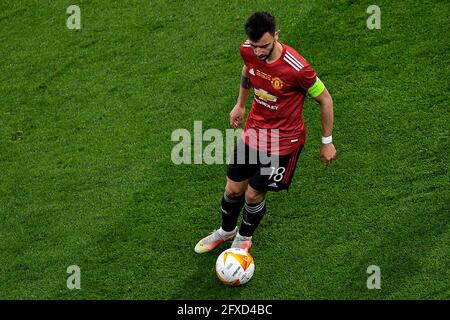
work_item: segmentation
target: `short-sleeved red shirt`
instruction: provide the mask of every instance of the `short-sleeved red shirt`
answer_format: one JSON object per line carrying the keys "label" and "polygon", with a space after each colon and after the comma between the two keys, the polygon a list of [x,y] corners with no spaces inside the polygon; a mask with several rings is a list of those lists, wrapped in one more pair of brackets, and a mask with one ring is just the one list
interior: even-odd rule
{"label": "short-sleeved red shirt", "polygon": [[[243,138],[245,143],[255,149],[281,155],[289,154],[298,148],[300,144],[304,144],[306,136],[302,111],[305,97],[309,88],[315,83],[317,74],[303,57],[292,48],[284,44],[281,56],[274,62],[269,64],[258,59],[253,52],[248,40],[240,45],[240,52],[244,62],[250,74],[250,83],[254,91],[254,97],[250,112],[247,117],[243,134]],[[271,142],[278,140],[278,147],[273,147]],[[278,129],[278,131],[262,129]]]}

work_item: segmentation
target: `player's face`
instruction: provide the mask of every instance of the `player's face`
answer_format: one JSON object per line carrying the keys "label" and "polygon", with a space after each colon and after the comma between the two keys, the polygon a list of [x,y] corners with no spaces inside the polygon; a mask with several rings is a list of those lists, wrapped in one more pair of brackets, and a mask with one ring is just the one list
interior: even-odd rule
{"label": "player's face", "polygon": [[264,61],[268,59],[272,53],[276,42],[278,37],[278,33],[277,31],[273,37],[269,32],[267,32],[256,42],[249,40],[250,45],[253,50],[254,54],[256,55],[259,60]]}

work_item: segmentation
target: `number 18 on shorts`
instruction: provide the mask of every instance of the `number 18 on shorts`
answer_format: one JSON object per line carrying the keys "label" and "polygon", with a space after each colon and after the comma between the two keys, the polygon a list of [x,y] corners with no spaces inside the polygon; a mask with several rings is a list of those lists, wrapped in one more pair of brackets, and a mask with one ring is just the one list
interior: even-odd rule
{"label": "number 18 on shorts", "polygon": [[236,146],[227,166],[227,175],[229,179],[238,182],[248,180],[251,187],[259,191],[273,191],[288,190],[293,177],[298,159],[302,149],[303,145],[301,145],[295,150],[289,154],[285,155],[269,155],[265,153],[256,151],[242,142]]}

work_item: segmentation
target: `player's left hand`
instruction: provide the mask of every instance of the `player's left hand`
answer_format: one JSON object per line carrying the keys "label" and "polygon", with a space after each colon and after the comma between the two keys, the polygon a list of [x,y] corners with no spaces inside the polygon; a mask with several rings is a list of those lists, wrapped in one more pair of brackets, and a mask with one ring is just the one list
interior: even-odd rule
{"label": "player's left hand", "polygon": [[334,160],[336,159],[336,150],[333,144],[331,143],[327,144],[322,144],[320,148],[320,160],[324,163],[328,165],[329,164]]}

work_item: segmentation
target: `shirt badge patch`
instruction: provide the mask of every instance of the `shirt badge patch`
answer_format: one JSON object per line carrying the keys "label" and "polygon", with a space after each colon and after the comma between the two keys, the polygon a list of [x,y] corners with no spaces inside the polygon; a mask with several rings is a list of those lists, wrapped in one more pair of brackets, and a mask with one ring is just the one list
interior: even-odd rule
{"label": "shirt badge patch", "polygon": [[274,89],[280,90],[283,87],[283,83],[281,79],[277,77],[273,78],[272,77],[271,83]]}

